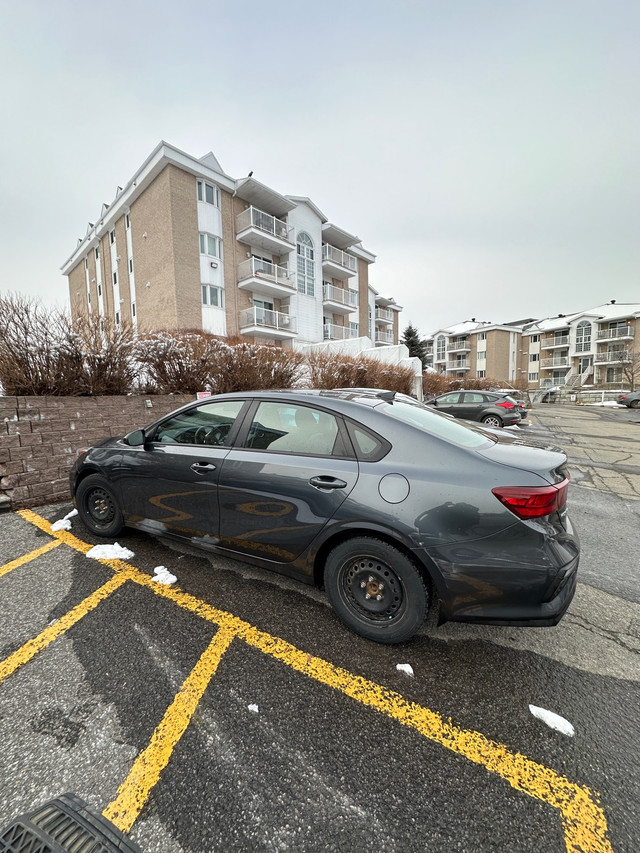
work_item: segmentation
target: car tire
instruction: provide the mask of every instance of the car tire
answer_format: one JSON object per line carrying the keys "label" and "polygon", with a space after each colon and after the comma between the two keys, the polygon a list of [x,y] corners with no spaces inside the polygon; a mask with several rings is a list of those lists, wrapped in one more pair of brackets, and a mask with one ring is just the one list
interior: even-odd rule
{"label": "car tire", "polygon": [[631,400],[630,407],[635,409],[636,408],[640,407],[640,400],[636,399],[632,401]]}
{"label": "car tire", "polygon": [[481,420],[483,424],[490,427],[499,428],[503,428],[504,425],[502,420],[499,416],[495,415],[485,415]]}
{"label": "car tire", "polygon": [[429,595],[419,570],[405,554],[385,541],[370,537],[356,537],[342,542],[329,553],[325,563],[324,584],[330,602],[335,612],[349,628],[368,639],[387,644],[401,643],[410,639],[424,622],[428,609]]}
{"label": "car tire", "polygon": [[76,501],[79,518],[90,532],[102,537],[112,538],[120,533],[124,527],[123,516],[112,488],[102,476],[97,474],[92,474],[81,481],[76,492]]}

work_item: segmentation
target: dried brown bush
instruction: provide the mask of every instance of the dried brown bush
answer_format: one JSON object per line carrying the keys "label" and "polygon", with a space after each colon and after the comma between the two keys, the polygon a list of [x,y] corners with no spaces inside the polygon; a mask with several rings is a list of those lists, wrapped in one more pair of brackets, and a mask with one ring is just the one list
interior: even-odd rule
{"label": "dried brown bush", "polygon": [[309,383],[311,387],[324,388],[358,387],[379,388],[410,394],[413,390],[413,372],[411,368],[382,362],[377,359],[324,353],[312,353],[307,359],[309,374]]}
{"label": "dried brown bush", "polygon": [[427,372],[423,374],[423,392],[426,399],[448,392],[461,389],[478,390],[491,390],[505,387],[503,383],[493,379],[468,377],[470,378],[451,377],[440,373]]}

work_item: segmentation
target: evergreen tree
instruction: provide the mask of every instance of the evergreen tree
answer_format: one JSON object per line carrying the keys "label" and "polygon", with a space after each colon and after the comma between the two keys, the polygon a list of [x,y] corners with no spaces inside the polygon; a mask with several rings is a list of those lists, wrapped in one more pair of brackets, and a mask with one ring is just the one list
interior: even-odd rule
{"label": "evergreen tree", "polygon": [[410,356],[420,358],[424,370],[426,366],[426,345],[424,340],[421,340],[418,329],[410,323],[404,331],[400,342],[407,346]]}

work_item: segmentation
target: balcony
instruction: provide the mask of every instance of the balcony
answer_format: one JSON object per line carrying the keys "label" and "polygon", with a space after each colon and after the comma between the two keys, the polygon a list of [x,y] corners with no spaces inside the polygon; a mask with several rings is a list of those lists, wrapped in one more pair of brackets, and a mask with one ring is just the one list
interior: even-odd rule
{"label": "balcony", "polygon": [[343,280],[356,275],[357,271],[357,261],[355,257],[344,252],[328,244],[323,244],[322,249],[322,264],[323,274],[327,274],[336,279]]}
{"label": "balcony", "polygon": [[540,346],[544,349],[549,349],[557,347],[567,347],[569,344],[569,333],[565,334],[544,337],[541,339]]}
{"label": "balcony", "polygon": [[540,367],[543,369],[552,369],[567,368],[570,364],[570,360],[569,356],[561,356],[563,357],[558,357],[543,359],[540,362]]}
{"label": "balcony", "polygon": [[450,360],[446,362],[446,368],[447,372],[452,371],[469,370],[471,366],[469,359],[461,359],[459,360]]}
{"label": "balcony", "polygon": [[633,338],[635,335],[635,328],[628,326],[626,327],[598,331],[597,336],[597,341],[604,340],[627,338]]}
{"label": "balcony", "polygon": [[250,207],[238,215],[236,219],[236,236],[238,241],[277,255],[287,254],[296,248],[292,240],[293,229],[285,222],[255,207]]}
{"label": "balcony", "polygon": [[345,340],[353,337],[357,337],[357,331],[352,330],[349,326],[341,326],[331,323],[325,323],[323,326],[323,336],[324,340]]}
{"label": "balcony", "polygon": [[292,276],[286,267],[267,262],[256,258],[250,258],[238,265],[238,287],[256,294],[279,298],[285,296],[290,296],[295,290],[295,284]]}
{"label": "balcony", "polygon": [[383,325],[393,324],[393,312],[388,309],[377,307],[375,309],[375,319],[376,323]]}
{"label": "balcony", "polygon": [[358,293],[356,290],[339,288],[329,284],[323,284],[323,306],[329,309],[334,313],[343,314],[348,314],[358,309]]}
{"label": "balcony", "polygon": [[381,330],[375,330],[375,345],[394,345],[393,333],[391,331]]}
{"label": "balcony", "polygon": [[296,319],[289,314],[255,306],[241,311],[239,315],[240,334],[255,334],[280,340],[291,339],[297,336]]}
{"label": "balcony", "polygon": [[469,340],[466,338],[460,338],[449,341],[447,348],[447,353],[464,352],[468,352],[472,349]]}
{"label": "balcony", "polygon": [[631,362],[633,355],[633,351],[629,350],[607,350],[596,354],[594,358],[594,363],[598,364],[609,363],[624,363]]}

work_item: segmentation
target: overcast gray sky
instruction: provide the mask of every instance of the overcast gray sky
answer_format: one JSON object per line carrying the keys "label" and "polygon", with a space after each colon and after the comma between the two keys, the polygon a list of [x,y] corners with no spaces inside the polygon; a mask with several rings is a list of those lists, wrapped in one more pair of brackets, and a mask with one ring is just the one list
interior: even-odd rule
{"label": "overcast gray sky", "polygon": [[635,0],[457,0],[321,2],[113,0],[107,4],[73,0],[0,0],[0,85],[2,181],[0,187],[0,291],[17,291],[64,305],[68,289],[59,269],[91,222],[162,138],[198,157],[213,149],[225,171],[237,178],[249,173],[283,193],[309,196],[333,222],[359,236],[378,257],[371,283],[404,306],[401,328],[411,321],[424,334],[471,317],[498,322],[576,311],[611,300],[640,303],[640,193],[638,165],[640,146],[640,4]]}

